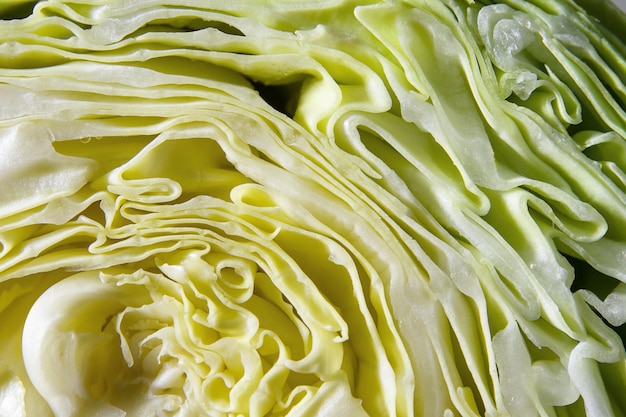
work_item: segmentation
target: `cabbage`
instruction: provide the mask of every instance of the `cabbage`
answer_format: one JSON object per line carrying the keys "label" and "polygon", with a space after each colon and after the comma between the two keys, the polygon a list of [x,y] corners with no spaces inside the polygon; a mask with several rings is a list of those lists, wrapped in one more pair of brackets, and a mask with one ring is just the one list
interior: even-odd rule
{"label": "cabbage", "polygon": [[620,36],[626,16],[610,4],[564,0],[267,1],[169,0],[9,0],[0,4],[0,168],[0,416],[492,416],[626,416],[626,361],[623,338],[626,309],[626,48]]}

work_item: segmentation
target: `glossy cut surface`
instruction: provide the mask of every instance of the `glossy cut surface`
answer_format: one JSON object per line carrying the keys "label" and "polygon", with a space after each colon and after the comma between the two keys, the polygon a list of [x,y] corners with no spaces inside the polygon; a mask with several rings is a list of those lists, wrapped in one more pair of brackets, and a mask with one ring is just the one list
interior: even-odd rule
{"label": "glossy cut surface", "polygon": [[383,1],[51,0],[34,3],[14,0],[0,4],[0,389],[0,415],[23,417],[222,416],[569,416],[626,416],[626,367],[623,334],[626,313],[626,47],[611,25],[569,0],[497,1],[429,0]]}

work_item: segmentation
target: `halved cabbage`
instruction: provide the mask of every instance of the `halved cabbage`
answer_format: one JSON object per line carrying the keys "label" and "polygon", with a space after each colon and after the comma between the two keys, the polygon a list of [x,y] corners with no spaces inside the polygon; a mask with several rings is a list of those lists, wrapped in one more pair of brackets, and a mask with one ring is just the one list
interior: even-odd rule
{"label": "halved cabbage", "polygon": [[626,47],[615,30],[624,18],[615,8],[613,20],[599,21],[571,0],[497,1],[430,0],[378,1],[49,0],[4,2],[0,8],[0,95],[0,292],[0,415],[23,416],[488,416],[626,416],[626,361],[621,331],[626,319]]}

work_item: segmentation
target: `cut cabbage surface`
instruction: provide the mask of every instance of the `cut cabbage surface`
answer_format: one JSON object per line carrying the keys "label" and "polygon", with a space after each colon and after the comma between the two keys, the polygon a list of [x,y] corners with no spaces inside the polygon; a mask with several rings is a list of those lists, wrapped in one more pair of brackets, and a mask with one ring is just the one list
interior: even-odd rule
{"label": "cut cabbage surface", "polygon": [[566,0],[390,0],[263,1],[259,0],[8,0],[0,6],[0,417],[372,416],[626,417],[626,74],[625,15],[610,3]]}

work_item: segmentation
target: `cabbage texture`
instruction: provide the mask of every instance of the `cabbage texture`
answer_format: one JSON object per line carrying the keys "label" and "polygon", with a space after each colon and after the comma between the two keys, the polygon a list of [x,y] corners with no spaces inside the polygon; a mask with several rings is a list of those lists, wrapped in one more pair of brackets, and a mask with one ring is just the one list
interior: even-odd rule
{"label": "cabbage texture", "polygon": [[0,2],[0,417],[237,417],[241,416],[626,417],[626,359],[623,336],[626,311],[626,48],[623,39],[626,16],[608,2],[557,0],[389,0],[278,0],[10,0]]}

